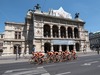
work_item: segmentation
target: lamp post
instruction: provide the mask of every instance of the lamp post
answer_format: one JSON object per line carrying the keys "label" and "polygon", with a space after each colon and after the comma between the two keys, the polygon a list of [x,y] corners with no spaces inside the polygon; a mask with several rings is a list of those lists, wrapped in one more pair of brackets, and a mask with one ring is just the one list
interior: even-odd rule
{"label": "lamp post", "polygon": [[20,45],[16,45],[16,61],[18,58],[17,59],[18,54],[18,46]]}
{"label": "lamp post", "polygon": [[[36,10],[32,9],[34,10],[30,9],[29,10],[27,13],[26,20],[26,32],[27,30],[25,41],[25,48],[26,50],[24,50],[28,52],[28,50],[30,54],[32,52],[29,50],[32,50],[32,46],[34,43],[34,32],[35,34],[34,29],[35,29],[34,26],[34,12],[39,12],[41,7],[39,5],[38,3],[36,6],[34,6]],[[33,25],[32,26],[32,24],[33,24]],[[27,48],[28,49],[26,49],[26,48]]]}

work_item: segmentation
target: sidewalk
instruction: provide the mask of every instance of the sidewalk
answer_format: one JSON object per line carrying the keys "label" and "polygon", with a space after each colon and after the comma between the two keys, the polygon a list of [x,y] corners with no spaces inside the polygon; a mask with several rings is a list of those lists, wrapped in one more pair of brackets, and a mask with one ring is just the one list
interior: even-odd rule
{"label": "sidewalk", "polygon": [[90,52],[83,52],[85,53],[81,52],[80,52],[76,54],[80,57],[85,56],[97,55],[97,52],[96,51],[92,51]]}
{"label": "sidewalk", "polygon": [[[24,62],[28,62],[28,60],[31,56],[32,55],[28,55],[23,57],[22,55],[19,59],[18,56],[16,61],[16,56],[0,56],[0,64],[4,64],[13,63]],[[92,51],[90,52],[85,53],[81,52],[77,53],[78,57],[89,56],[93,55],[97,55],[97,54],[96,50],[95,52]]]}
{"label": "sidewalk", "polygon": [[30,55],[26,56],[23,57],[22,55],[20,58],[18,56],[16,61],[16,56],[0,56],[0,64],[4,64],[13,63],[26,62],[28,62],[28,59],[32,56]]}

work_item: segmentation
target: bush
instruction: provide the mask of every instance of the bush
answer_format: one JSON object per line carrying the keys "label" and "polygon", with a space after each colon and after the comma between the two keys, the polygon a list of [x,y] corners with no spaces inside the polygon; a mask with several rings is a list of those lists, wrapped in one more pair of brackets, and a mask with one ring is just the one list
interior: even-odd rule
{"label": "bush", "polygon": [[3,52],[2,48],[1,50],[0,48],[0,52]]}

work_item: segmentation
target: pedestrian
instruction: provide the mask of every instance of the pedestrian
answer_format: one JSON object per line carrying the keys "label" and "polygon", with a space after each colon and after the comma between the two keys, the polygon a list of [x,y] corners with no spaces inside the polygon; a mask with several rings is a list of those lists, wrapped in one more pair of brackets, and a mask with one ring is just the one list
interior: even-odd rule
{"label": "pedestrian", "polygon": [[99,50],[97,50],[97,54],[99,54]]}
{"label": "pedestrian", "polygon": [[84,45],[83,50],[84,55],[86,52],[86,45]]}
{"label": "pedestrian", "polygon": [[35,49],[35,45],[33,45],[32,51],[32,55],[34,55]]}
{"label": "pedestrian", "polygon": [[99,46],[96,47],[97,53],[98,55],[99,53]]}
{"label": "pedestrian", "polygon": [[18,51],[19,57],[20,58],[21,53],[21,49],[20,47]]}

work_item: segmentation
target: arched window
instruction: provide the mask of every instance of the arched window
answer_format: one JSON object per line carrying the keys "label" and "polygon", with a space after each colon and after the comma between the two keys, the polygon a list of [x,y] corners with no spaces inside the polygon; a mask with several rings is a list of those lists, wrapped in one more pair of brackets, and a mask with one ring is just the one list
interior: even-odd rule
{"label": "arched window", "polygon": [[66,28],[63,26],[61,26],[60,29],[61,38],[64,38],[62,37],[66,38]]}
{"label": "arched window", "polygon": [[76,43],[75,46],[76,47],[76,51],[80,51],[80,47],[79,43]]}
{"label": "arched window", "polygon": [[51,37],[51,36],[50,32],[51,34],[50,30],[50,26],[47,24],[45,24],[43,30],[44,28],[44,32],[42,33],[44,33],[44,37]]}
{"label": "arched window", "polygon": [[74,28],[74,36],[75,38],[79,38],[79,33],[78,28]]}
{"label": "arched window", "polygon": [[72,28],[70,27],[68,27],[67,31],[68,29],[68,38],[73,38]]}
{"label": "arched window", "polygon": [[53,37],[59,37],[58,28],[55,24],[52,29],[54,30],[52,30],[53,32]]}
{"label": "arched window", "polygon": [[48,42],[47,41],[44,45],[44,52],[47,53],[47,51],[51,51],[51,44]]}

